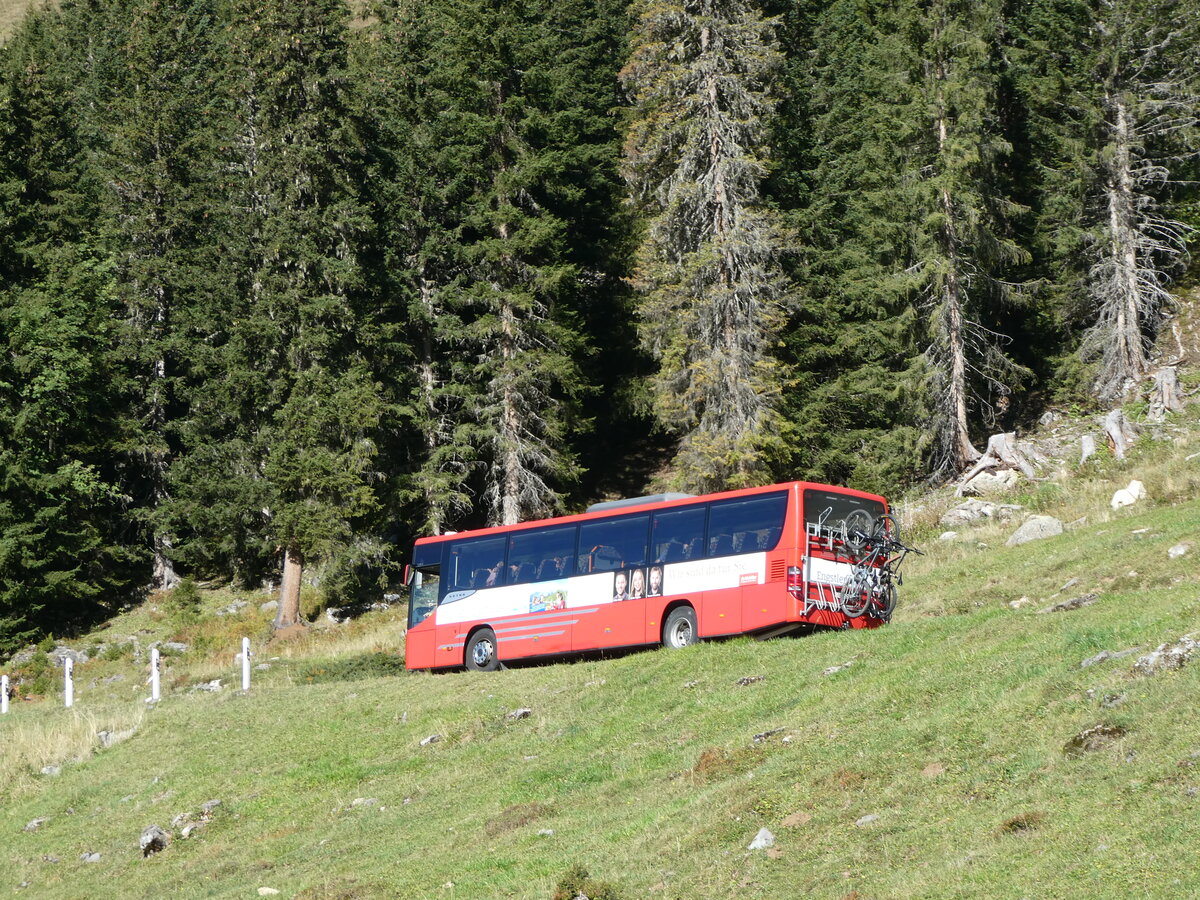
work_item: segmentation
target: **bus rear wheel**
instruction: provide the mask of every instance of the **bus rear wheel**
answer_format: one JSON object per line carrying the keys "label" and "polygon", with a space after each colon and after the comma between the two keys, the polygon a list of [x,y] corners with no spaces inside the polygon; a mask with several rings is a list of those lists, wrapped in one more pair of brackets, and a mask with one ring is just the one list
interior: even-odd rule
{"label": "bus rear wheel", "polygon": [[664,624],[662,639],[663,646],[673,649],[679,649],[697,643],[698,637],[696,614],[691,607],[683,606],[675,609],[670,612]]}
{"label": "bus rear wheel", "polygon": [[497,670],[500,666],[497,653],[495,633],[489,628],[482,628],[474,633],[466,644],[464,656],[465,665],[468,670],[489,672]]}

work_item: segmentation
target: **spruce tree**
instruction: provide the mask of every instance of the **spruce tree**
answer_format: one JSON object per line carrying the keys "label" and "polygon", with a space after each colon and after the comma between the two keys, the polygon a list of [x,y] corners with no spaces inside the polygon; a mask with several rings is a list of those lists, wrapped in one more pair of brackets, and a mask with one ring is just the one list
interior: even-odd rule
{"label": "spruce tree", "polygon": [[[818,150],[809,209],[803,217],[808,238],[821,250],[814,257],[825,319],[822,330],[844,329],[837,343],[848,350],[836,382],[854,398],[838,428],[872,417],[871,405],[925,426],[930,438],[924,445],[911,429],[886,441],[909,456],[919,447],[932,473],[954,473],[978,456],[972,434],[991,421],[1024,371],[1003,352],[1006,339],[995,330],[1003,304],[1012,299],[1009,272],[1025,255],[1009,235],[1009,221],[1021,211],[1009,198],[1002,171],[1009,147],[1002,136],[996,110],[999,27],[1003,21],[1000,4],[937,2],[924,7],[833,3],[822,16],[814,57]],[[923,375],[925,391],[914,390]]]}
{"label": "spruce tree", "polygon": [[346,68],[348,12],[337,0],[255,3],[233,2],[223,67],[235,129],[230,142],[227,272],[230,289],[193,361],[203,389],[191,392],[188,417],[180,426],[185,448],[172,471],[172,509],[183,558],[231,565],[247,581],[282,556],[283,574],[276,628],[299,622],[299,595],[304,564],[351,556],[363,546],[357,524],[376,508],[376,430],[381,412],[379,390],[366,359],[364,339],[372,330],[363,302],[361,252],[366,223],[358,191],[362,150]]}
{"label": "spruce tree", "polygon": [[767,162],[767,128],[774,104],[768,85],[780,62],[773,23],[745,0],[647,0],[634,6],[636,19],[630,60],[621,75],[634,106],[624,160],[632,195],[648,221],[637,257],[636,284],[642,294],[639,315],[644,343],[659,363],[650,388],[659,420],[681,435],[675,479],[679,486],[699,492],[766,481],[785,446],[779,412],[780,387],[786,376],[777,356],[786,292],[778,267],[782,236],[759,196]]}
{"label": "spruce tree", "polygon": [[987,327],[997,305],[1009,298],[1005,269],[1025,259],[1026,253],[1006,234],[1007,220],[1018,211],[1005,194],[1000,172],[1003,158],[1011,149],[1001,136],[995,107],[997,82],[995,55],[1004,10],[1001,3],[964,3],[946,0],[933,4],[918,23],[920,38],[915,49],[924,78],[916,101],[924,112],[923,135],[915,133],[909,161],[910,174],[926,174],[917,181],[916,201],[921,220],[915,224],[913,268],[919,278],[930,329],[926,357],[933,374],[934,425],[940,441],[934,466],[956,472],[979,456],[971,440],[972,413],[987,421],[1001,399],[1005,405],[1014,383],[1023,373],[1002,349],[1009,339]]}
{"label": "spruce tree", "polygon": [[213,44],[218,28],[211,0],[132,0],[126,7],[118,84],[110,85],[111,99],[93,114],[105,138],[96,159],[106,188],[105,238],[117,262],[118,290],[126,308],[120,347],[131,377],[130,417],[137,423],[126,451],[140,468],[141,484],[135,500],[150,532],[155,558],[153,584],[168,589],[178,582],[170,554],[171,534],[152,524],[167,497],[167,473],[173,451],[170,430],[186,399],[187,387],[180,383],[190,352],[189,320],[203,334],[213,302],[217,252],[215,179],[217,163],[213,122],[218,112]]}
{"label": "spruce tree", "polygon": [[1200,66],[1193,51],[1200,37],[1200,6],[1192,0],[1106,0],[1101,3],[1039,0],[1020,8],[1018,75],[1041,165],[1040,230],[1062,289],[1063,310],[1068,323],[1084,330],[1079,352],[1090,391],[1106,402],[1128,393],[1149,371],[1151,345],[1172,302],[1167,288],[1187,257],[1188,228],[1171,204],[1186,192],[1200,134]]}
{"label": "spruce tree", "polygon": [[605,73],[587,65],[597,46],[614,47],[612,12],[596,15],[607,3],[581,2],[519,6],[478,2],[400,3],[381,9],[385,63],[394,75],[381,86],[396,98],[387,108],[402,111],[391,123],[394,196],[388,250],[400,263],[417,368],[411,404],[422,440],[412,492],[427,501],[426,527],[436,530],[466,514],[471,491],[481,491],[487,521],[509,523],[555,511],[578,472],[570,441],[583,382],[578,358],[584,353],[576,315],[587,289],[579,274],[590,262],[592,278],[612,282],[595,264],[609,260],[615,238],[604,232],[615,192],[615,132],[604,116],[612,98],[603,91]]}
{"label": "spruce tree", "polygon": [[69,632],[100,617],[136,595],[145,561],[137,546],[137,533],[129,516],[121,448],[126,428],[123,412],[124,385],[112,327],[116,311],[111,262],[104,256],[93,229],[97,206],[74,105],[74,83],[63,46],[65,33],[55,12],[30,15],[0,58],[0,293],[0,539],[0,653],[37,634]]}
{"label": "spruce tree", "polygon": [[790,49],[785,80],[789,89],[777,126],[777,143],[786,151],[771,182],[773,197],[785,209],[805,248],[796,278],[804,283],[806,296],[786,335],[787,349],[794,360],[795,388],[785,396],[785,411],[797,434],[790,459],[798,476],[885,492],[920,476],[930,446],[921,422],[928,416],[923,400],[926,371],[921,354],[920,321],[904,271],[908,265],[910,230],[898,192],[902,150],[895,137],[906,132],[907,80],[898,73],[901,39],[864,4],[839,2],[785,19],[784,45]]}

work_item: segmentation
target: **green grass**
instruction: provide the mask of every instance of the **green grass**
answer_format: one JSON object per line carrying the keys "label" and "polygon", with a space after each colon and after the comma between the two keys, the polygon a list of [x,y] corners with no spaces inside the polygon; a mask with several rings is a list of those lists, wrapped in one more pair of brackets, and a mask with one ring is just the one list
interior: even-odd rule
{"label": "green grass", "polygon": [[[1153,679],[1132,676],[1133,656],[1081,668],[1099,650],[1148,649],[1200,628],[1200,500],[1192,499],[1200,469],[1191,440],[1139,448],[1137,457],[1038,491],[1045,512],[1086,522],[1061,536],[1015,548],[1003,546],[1017,522],[965,529],[956,543],[937,543],[934,509],[912,527],[930,555],[914,560],[894,624],[885,629],[762,642],[745,639],[608,659],[519,668],[493,674],[389,674],[402,647],[403,612],[394,609],[256,652],[271,664],[248,695],[188,693],[194,682],[217,677],[236,683],[232,656],[241,632],[264,638],[268,619],[255,598],[237,618],[210,615],[236,595],[207,591],[199,622],[174,623],[165,602],[133,609],[84,642],[182,637],[194,648],[169,661],[168,695],[156,709],[145,708],[144,675],[127,655],[80,665],[78,709],[67,712],[48,700],[18,703],[0,727],[0,892],[27,882],[30,897],[159,897],[165,883],[179,896],[245,897],[268,885],[291,897],[516,898],[547,900],[568,868],[581,865],[631,898],[753,898],[1180,897],[1200,894],[1193,849],[1200,838],[1200,738],[1192,722],[1200,663]],[[138,835],[212,799],[223,801],[204,830],[149,859],[139,857]],[[1125,735],[1099,751],[1072,756],[1064,748],[1076,734],[1097,724],[1125,728]],[[1146,481],[1152,501],[1114,514],[1107,496],[1134,476]],[[1042,615],[1036,610],[1087,591],[1100,594],[1094,606]],[[764,825],[778,837],[772,854],[745,848]],[[102,749],[97,732],[130,730],[133,736]],[[1195,544],[1190,555],[1170,561],[1166,549],[1185,539]],[[64,766],[57,778],[36,774],[48,763]],[[533,710],[525,720],[506,717],[519,706]],[[34,833],[22,829],[39,816],[49,821]],[[828,677],[823,670],[851,660],[852,666]],[[79,861],[84,852],[101,852],[98,864]]]}
{"label": "green grass", "polygon": [[[970,612],[898,623],[885,630],[759,643],[747,640],[482,675],[424,674],[300,685],[284,671],[246,695],[177,695],[145,713],[136,735],[108,749],[87,749],[56,778],[25,777],[0,788],[3,886],[29,881],[37,896],[158,896],[167,881],[183,896],[244,896],[263,885],[290,896],[501,897],[548,898],[558,877],[575,861],[636,897],[884,896],[889,897],[1070,896],[1084,887],[1096,896],[1186,896],[1200,891],[1189,849],[1200,837],[1200,802],[1187,791],[1200,785],[1200,741],[1186,719],[1200,684],[1200,666],[1152,679],[1134,679],[1129,658],[1081,670],[1078,662],[1100,649],[1155,644],[1196,628],[1200,612],[1195,581],[1112,593],[1082,611],[1043,616],[986,605]],[[205,830],[148,861],[139,857],[140,831],[215,798],[224,801]],[[1098,723],[1122,725],[1129,735],[1113,747],[1072,760],[1062,750],[1074,733]],[[0,727],[6,745],[32,723],[65,723],[89,714],[39,706],[18,709]],[[778,859],[744,849],[762,825],[777,833]],[[713,749],[730,763],[696,770],[702,755]],[[800,827],[784,828],[783,820],[799,811],[812,817]],[[509,721],[505,714],[522,705],[534,710],[529,719]],[[826,678],[821,670],[852,658],[854,666]],[[757,745],[752,736],[775,727],[785,731]],[[1102,697],[1122,693],[1124,704],[1104,710]],[[21,828],[42,815],[51,820],[35,833]],[[765,680],[741,688],[738,677],[762,674]],[[99,864],[78,861],[87,850],[103,854]],[[378,798],[379,806],[351,806],[355,798]],[[1200,516],[1200,503],[1171,513]],[[436,732],[443,740],[422,748],[419,741]]]}

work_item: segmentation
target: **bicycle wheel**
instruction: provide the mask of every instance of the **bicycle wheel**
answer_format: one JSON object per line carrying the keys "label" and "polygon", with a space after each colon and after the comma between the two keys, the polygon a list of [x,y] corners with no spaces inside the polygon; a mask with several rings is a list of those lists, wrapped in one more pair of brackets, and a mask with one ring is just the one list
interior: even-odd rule
{"label": "bicycle wheel", "polygon": [[861,571],[855,571],[839,589],[838,596],[842,611],[850,619],[858,618],[864,613],[869,603],[869,582],[865,573]]}
{"label": "bicycle wheel", "polygon": [[875,541],[886,539],[898,544],[900,543],[900,529],[898,521],[890,514],[884,514],[875,521],[872,533],[872,540]]}
{"label": "bicycle wheel", "polygon": [[895,584],[889,581],[881,587],[875,600],[875,616],[885,621],[889,621],[897,602],[897,590]]}
{"label": "bicycle wheel", "polygon": [[866,510],[856,509],[845,516],[842,525],[843,546],[853,557],[860,554],[871,536],[876,524],[874,519]]}

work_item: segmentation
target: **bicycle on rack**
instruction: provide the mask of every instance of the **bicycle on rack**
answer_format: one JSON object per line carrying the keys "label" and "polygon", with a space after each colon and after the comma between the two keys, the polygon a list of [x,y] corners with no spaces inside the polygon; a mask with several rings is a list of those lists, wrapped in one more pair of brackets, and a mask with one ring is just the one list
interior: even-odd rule
{"label": "bicycle on rack", "polygon": [[850,619],[858,618],[869,611],[872,616],[888,622],[895,608],[898,585],[903,584],[899,569],[909,552],[921,555],[921,551],[901,543],[898,523],[888,513],[875,520],[863,510],[856,510],[845,518],[842,528],[842,545],[851,560],[853,568],[847,579],[838,589],[838,598],[843,612]]}

